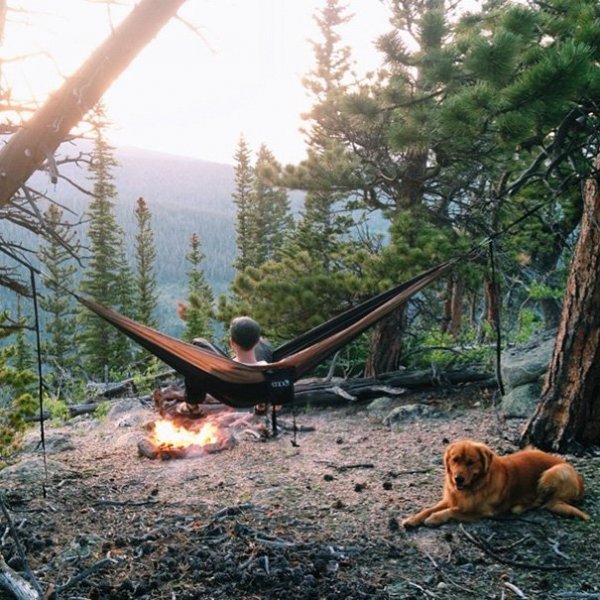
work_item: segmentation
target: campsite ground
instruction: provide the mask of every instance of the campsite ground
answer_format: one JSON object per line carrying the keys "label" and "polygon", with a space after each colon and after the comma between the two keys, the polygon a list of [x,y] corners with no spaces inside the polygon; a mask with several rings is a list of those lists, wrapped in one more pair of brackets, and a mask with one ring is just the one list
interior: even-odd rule
{"label": "campsite ground", "polygon": [[[513,451],[522,421],[503,421],[492,407],[489,395],[475,387],[455,389],[451,394],[412,394],[399,398],[398,404],[422,402],[437,410],[434,414],[385,426],[382,412],[367,410],[366,404],[302,411],[297,424],[314,430],[300,433],[295,447],[289,432],[264,442],[241,432],[234,448],[195,459],[160,461],[137,456],[137,443],[144,434],[142,425],[156,416],[136,401],[120,401],[104,421],[83,416],[66,426],[46,428],[47,462],[46,498],[43,494],[44,472],[35,432],[30,433],[28,449],[18,464],[0,473],[5,500],[33,572],[45,590],[53,583],[60,598],[251,599],[437,598],[442,599],[600,599],[600,457],[572,458],[589,485],[582,507],[593,516],[590,523],[566,519],[539,510],[519,517],[404,531],[399,525],[402,517],[436,500],[441,492],[441,456],[446,442],[463,436],[485,441],[499,452]],[[8,563],[20,571],[13,535],[5,529],[0,548]],[[69,581],[82,572],[85,576],[77,584]]]}

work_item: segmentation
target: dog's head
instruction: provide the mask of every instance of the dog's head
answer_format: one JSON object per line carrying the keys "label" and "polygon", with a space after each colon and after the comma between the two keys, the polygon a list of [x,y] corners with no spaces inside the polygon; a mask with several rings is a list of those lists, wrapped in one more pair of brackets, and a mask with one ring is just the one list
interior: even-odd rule
{"label": "dog's head", "polygon": [[488,471],[494,455],[493,451],[484,444],[467,440],[455,442],[449,445],[445,453],[444,460],[447,478],[451,485],[458,490],[468,490],[474,488],[478,482],[482,480]]}

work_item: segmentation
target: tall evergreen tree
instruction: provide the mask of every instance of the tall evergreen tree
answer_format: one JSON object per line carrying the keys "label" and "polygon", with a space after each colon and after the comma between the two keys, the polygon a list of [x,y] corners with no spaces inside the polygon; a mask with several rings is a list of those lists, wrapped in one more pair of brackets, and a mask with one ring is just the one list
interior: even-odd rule
{"label": "tall evergreen tree", "polygon": [[236,245],[237,251],[234,266],[238,271],[242,271],[251,264],[250,232],[251,206],[253,194],[254,180],[254,169],[252,165],[251,152],[242,134],[234,157],[235,189],[232,197],[237,208],[236,217]]}
{"label": "tall evergreen tree", "polygon": [[44,271],[49,276],[43,280],[48,292],[40,297],[40,307],[47,313],[44,352],[46,358],[52,366],[51,375],[47,379],[58,388],[62,387],[66,379],[69,379],[78,358],[73,341],[76,334],[76,310],[72,297],[64,292],[65,288],[72,289],[76,270],[72,253],[68,248],[78,248],[76,232],[63,221],[63,212],[55,204],[51,204],[44,216],[46,227],[54,233],[49,238],[41,247],[38,254]]}
{"label": "tall evergreen tree", "polygon": [[[123,312],[130,312],[132,295],[131,277],[126,261],[123,230],[117,223],[114,211],[114,201],[117,195],[112,172],[117,165],[112,148],[105,139],[106,122],[103,108],[99,104],[94,115],[94,146],[91,163],[89,168],[94,197],[88,208],[89,227],[88,231],[90,256],[80,289],[95,300],[105,305],[114,307]],[[103,377],[107,370],[123,371],[128,367],[131,357],[130,346],[126,338],[105,321],[88,311],[83,311],[81,315],[80,343],[87,371],[94,377]]]}
{"label": "tall evergreen tree", "polygon": [[26,320],[23,316],[22,311],[21,296],[17,296],[17,300],[16,313],[17,321],[21,326],[17,328],[15,336],[13,363],[16,370],[22,372],[31,370],[33,365],[33,354],[27,342],[26,335]]}
{"label": "tall evergreen tree", "polygon": [[293,227],[293,219],[290,212],[290,205],[286,190],[280,186],[281,167],[269,149],[264,144],[260,147],[254,170],[255,175],[251,205],[248,217],[249,250],[251,257],[248,266],[257,267],[269,260],[277,258],[281,253],[283,246]]}
{"label": "tall evergreen tree", "polygon": [[190,340],[196,337],[212,337],[211,319],[213,318],[213,307],[214,297],[211,289],[206,280],[202,266],[205,256],[202,252],[200,237],[195,233],[191,236],[189,253],[185,256],[191,267],[188,273],[188,294],[187,303],[180,307],[180,314],[186,323],[185,338]]}
{"label": "tall evergreen tree", "polygon": [[303,85],[313,97],[313,107],[304,117],[308,125],[305,131],[307,136],[309,157],[294,174],[307,188],[304,204],[304,209],[299,225],[296,238],[299,247],[313,255],[328,268],[340,237],[347,233],[351,221],[342,215],[343,201],[348,197],[344,189],[340,194],[335,183],[347,167],[347,156],[332,128],[340,108],[339,104],[348,88],[351,65],[351,49],[343,44],[339,28],[348,23],[352,17],[346,13],[348,7],[337,0],[326,0],[325,6],[313,17],[320,31],[321,39],[311,41],[315,58],[315,67],[303,80]]}
{"label": "tall evergreen tree", "polygon": [[136,283],[135,311],[136,319],[150,326],[156,327],[155,311],[158,303],[156,292],[157,284],[154,268],[156,256],[154,241],[154,233],[152,227],[152,215],[144,199],[140,197],[137,202],[135,213],[137,226],[135,250],[136,264],[135,285]]}
{"label": "tall evergreen tree", "polygon": [[[15,345],[7,345],[3,342],[0,352],[0,469],[4,466],[6,459],[12,456],[19,448],[26,425],[26,419],[35,415],[37,404],[30,390],[37,378],[29,368],[18,368],[19,358],[17,357],[18,351]],[[6,314],[0,314],[0,341],[15,331],[13,322],[9,328],[4,327],[8,318]]]}

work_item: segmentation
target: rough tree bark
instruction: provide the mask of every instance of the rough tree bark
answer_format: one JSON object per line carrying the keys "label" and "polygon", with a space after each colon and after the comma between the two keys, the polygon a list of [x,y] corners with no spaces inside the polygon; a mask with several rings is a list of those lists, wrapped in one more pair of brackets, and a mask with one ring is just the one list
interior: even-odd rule
{"label": "rough tree bark", "polygon": [[[522,445],[530,443],[542,449],[560,452],[579,452],[584,448],[600,444],[600,346],[600,184],[597,175],[588,180],[584,188],[584,209],[581,222],[581,229],[570,267],[570,274],[567,284],[560,323],[553,355],[536,411],[528,423],[521,438]],[[595,164],[596,174],[600,168],[600,155]]]}
{"label": "rough tree bark", "polygon": [[465,292],[464,279],[462,273],[454,273],[452,277],[448,279],[447,298],[444,307],[444,318],[442,328],[442,333],[448,333],[456,339],[460,333],[462,323],[464,290]]}
{"label": "rough tree bark", "polygon": [[399,366],[403,345],[403,337],[405,326],[405,313],[406,305],[403,305],[375,326],[371,335],[370,345],[371,349],[365,365],[365,376],[375,376],[384,373],[397,370]]}
{"label": "rough tree bark", "polygon": [[19,188],[43,163],[67,137],[71,130],[98,101],[116,78],[124,71],[135,57],[176,13],[185,0],[142,0],[118,27],[92,54],[76,73],[67,79],[64,83],[8,142],[0,152],[0,208],[8,203]]}
{"label": "rough tree bark", "polygon": [[497,283],[486,273],[484,276],[483,286],[484,290],[485,306],[485,312],[484,323],[486,323],[488,327],[483,329],[481,333],[481,341],[485,341],[494,338],[494,334],[496,323],[496,315],[498,314],[500,298],[499,297],[499,291]]}

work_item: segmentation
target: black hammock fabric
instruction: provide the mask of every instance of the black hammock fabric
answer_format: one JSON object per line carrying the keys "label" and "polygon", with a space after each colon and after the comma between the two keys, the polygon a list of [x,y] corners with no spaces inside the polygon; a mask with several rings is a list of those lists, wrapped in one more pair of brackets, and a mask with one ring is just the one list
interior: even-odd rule
{"label": "black hammock fabric", "polygon": [[245,365],[215,352],[172,337],[135,321],[113,310],[81,296],[76,297],[81,303],[181,374],[194,390],[203,390],[224,403],[237,408],[249,407],[266,400],[278,404],[285,404],[293,401],[293,383],[321,362],[358,336],[365,330],[405,303],[410,297],[447,272],[457,262],[453,260],[441,264],[333,318],[274,350],[272,363],[262,365]]}

